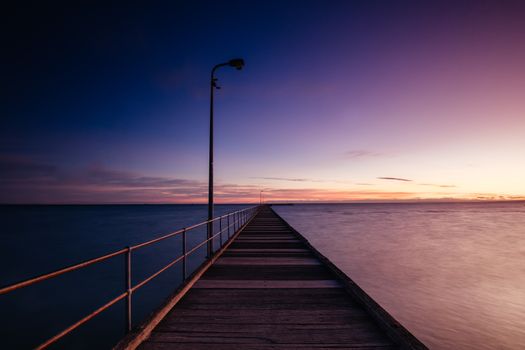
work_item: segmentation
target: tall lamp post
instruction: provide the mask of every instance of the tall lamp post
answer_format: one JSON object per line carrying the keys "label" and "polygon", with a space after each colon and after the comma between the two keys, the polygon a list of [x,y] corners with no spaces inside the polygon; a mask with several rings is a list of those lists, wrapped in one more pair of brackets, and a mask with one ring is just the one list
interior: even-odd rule
{"label": "tall lamp post", "polygon": [[[237,70],[241,70],[244,65],[244,60],[239,58],[232,59],[227,62],[221,63],[214,66],[211,72],[210,91],[210,120],[209,153],[209,182],[208,205],[208,220],[212,220],[214,215],[213,200],[213,137],[214,133],[213,130],[214,120],[213,116],[214,98],[214,89],[221,89],[217,84],[217,80],[215,77],[215,72],[219,67],[228,66],[236,68]],[[208,225],[207,236],[208,240],[207,249],[207,255],[209,259],[213,254],[213,243],[211,238],[213,235],[213,222],[209,222]]]}

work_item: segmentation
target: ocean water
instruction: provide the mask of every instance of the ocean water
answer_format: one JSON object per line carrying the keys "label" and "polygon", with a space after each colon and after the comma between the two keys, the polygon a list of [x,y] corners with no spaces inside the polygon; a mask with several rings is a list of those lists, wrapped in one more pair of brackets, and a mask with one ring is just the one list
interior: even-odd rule
{"label": "ocean water", "polygon": [[[506,203],[345,204],[274,206],[275,210],[363,288],[408,329],[432,349],[525,349],[525,202]],[[5,285],[150,239],[177,229],[205,220],[207,214],[205,205],[118,205],[114,206],[0,206],[0,286]],[[0,333],[2,337],[2,349],[30,349],[122,292],[124,285],[124,265],[122,256],[103,263],[0,297]],[[59,342],[55,349],[109,349],[124,335],[124,305],[119,303]],[[137,326],[181,281],[181,270],[178,264],[134,294],[133,322]],[[180,240],[176,237],[140,251],[133,257],[133,280],[135,284],[180,254]],[[203,239],[206,234],[204,228],[187,236],[190,247]],[[190,269],[196,268],[204,259],[205,249],[200,249],[190,261]],[[243,206],[216,206],[217,215],[239,209]]]}
{"label": "ocean water", "polygon": [[[204,205],[83,205],[79,206],[0,206],[0,286],[4,286],[139,243],[206,220],[208,208]],[[118,256],[104,262],[0,296],[0,334],[2,338],[1,349],[30,349],[51,337],[123,292],[125,284],[125,273],[124,256]],[[125,309],[123,301],[115,305],[58,342],[52,349],[110,349],[124,335],[125,321]],[[182,281],[182,268],[179,262],[133,294],[133,324],[137,325],[154,310]],[[180,235],[133,252],[132,262],[132,280],[135,285],[181,254]],[[188,250],[206,239],[206,225],[187,234]],[[205,244],[188,259],[188,272],[194,271],[204,260],[206,249]],[[217,205],[214,214],[221,215],[247,207],[242,205]]]}
{"label": "ocean water", "polygon": [[525,202],[496,202],[492,203],[356,204],[346,204],[274,206],[275,210],[314,245],[417,337],[432,349],[525,349]]}

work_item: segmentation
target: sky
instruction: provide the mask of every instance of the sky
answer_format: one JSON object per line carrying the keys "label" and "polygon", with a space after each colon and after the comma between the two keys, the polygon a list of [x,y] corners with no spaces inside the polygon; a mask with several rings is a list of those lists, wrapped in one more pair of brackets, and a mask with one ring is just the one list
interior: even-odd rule
{"label": "sky", "polygon": [[23,4],[2,12],[1,37],[3,43],[0,136],[0,203],[206,203],[208,186],[209,80],[212,66],[240,56],[247,63],[242,71],[223,66],[216,73],[221,90],[215,90],[215,203],[258,202],[261,195],[269,202],[348,202],[356,201],[525,199],[525,3],[518,1],[318,1],[179,1],[82,4],[76,2]]}

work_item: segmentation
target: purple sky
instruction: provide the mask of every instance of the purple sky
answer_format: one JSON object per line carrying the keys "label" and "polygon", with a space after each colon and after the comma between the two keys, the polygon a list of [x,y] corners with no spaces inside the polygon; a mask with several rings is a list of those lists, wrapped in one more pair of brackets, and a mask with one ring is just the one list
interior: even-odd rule
{"label": "purple sky", "polygon": [[376,1],[196,2],[187,5],[133,6],[100,5],[87,8],[69,4],[55,8],[26,6],[4,14],[7,27],[2,33],[6,45],[0,142],[0,203],[204,203],[207,199],[209,72],[214,64],[239,56],[244,58],[247,66],[241,72],[223,67],[217,74],[222,89],[216,92],[215,166],[218,203],[258,201],[261,189],[268,201],[339,201],[429,199],[517,199],[525,197],[525,136],[525,5],[517,1]]}

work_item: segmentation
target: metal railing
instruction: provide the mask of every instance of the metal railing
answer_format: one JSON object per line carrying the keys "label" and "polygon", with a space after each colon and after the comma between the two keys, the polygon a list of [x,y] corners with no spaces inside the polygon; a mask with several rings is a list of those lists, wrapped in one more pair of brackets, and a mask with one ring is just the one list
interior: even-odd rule
{"label": "metal railing", "polygon": [[[127,333],[132,329],[132,296],[134,292],[177,263],[182,261],[182,284],[188,279],[187,268],[187,257],[206,244],[213,244],[214,239],[219,238],[219,246],[222,247],[240,229],[258,212],[259,206],[252,207],[237,211],[178,230],[157,238],[118,250],[108,254],[101,256],[76,264],[4,287],[0,288],[0,295],[9,293],[14,291],[91,265],[105,261],[115,256],[124,255],[125,259],[125,282],[126,290],[94,311],[36,347],[36,349],[44,349],[56,342],[74,330],[123,299],[126,299],[126,310],[125,312],[126,328]],[[140,282],[134,285],[132,283],[132,252],[136,250],[178,235],[182,235],[182,254],[154,273]],[[188,232],[205,225],[212,228],[217,221],[219,225],[219,231],[212,235],[189,250],[187,250],[186,237]],[[226,230],[227,239],[223,242],[223,234]],[[230,234],[230,228],[234,233]]]}

